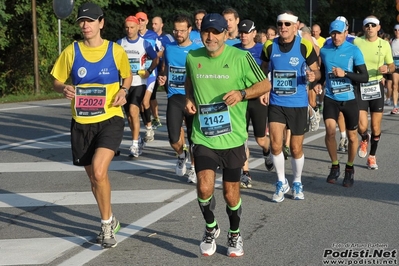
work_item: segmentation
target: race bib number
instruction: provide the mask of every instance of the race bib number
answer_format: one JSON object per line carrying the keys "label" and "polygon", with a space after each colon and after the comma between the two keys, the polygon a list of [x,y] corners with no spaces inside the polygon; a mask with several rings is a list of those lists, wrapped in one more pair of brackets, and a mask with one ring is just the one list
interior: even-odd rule
{"label": "race bib number", "polygon": [[371,100],[378,99],[382,97],[380,87],[379,81],[375,80],[367,83],[361,83],[360,86],[361,99],[364,100]]}
{"label": "race bib number", "polygon": [[106,95],[106,87],[75,87],[75,109],[77,117],[91,117],[100,115],[105,113]]}
{"label": "race bib number", "polygon": [[216,103],[203,105],[199,105],[199,113],[200,129],[205,136],[209,137],[213,137],[222,135],[230,133],[232,130],[232,128],[228,106],[223,102]]}
{"label": "race bib number", "polygon": [[137,75],[139,70],[140,70],[140,59],[138,58],[129,58],[129,62],[131,70],[133,75]]}
{"label": "race bib number", "polygon": [[337,77],[333,74],[332,73],[328,73],[329,80],[331,89],[333,94],[338,94],[347,92],[351,90],[352,88],[350,79],[346,77]]}
{"label": "race bib number", "polygon": [[273,73],[273,91],[278,95],[283,96],[287,96],[291,95],[296,94],[297,90],[297,75],[296,71],[278,71],[274,70]]}
{"label": "race bib number", "polygon": [[184,89],[184,85],[186,76],[186,71],[185,67],[181,67],[169,66],[168,77],[168,85],[170,88],[183,89]]}

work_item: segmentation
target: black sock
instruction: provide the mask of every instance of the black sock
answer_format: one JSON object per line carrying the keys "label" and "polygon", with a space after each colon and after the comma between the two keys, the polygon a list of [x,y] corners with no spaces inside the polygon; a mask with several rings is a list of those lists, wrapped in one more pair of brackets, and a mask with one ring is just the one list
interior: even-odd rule
{"label": "black sock", "polygon": [[265,152],[263,149],[263,155],[265,156],[269,156],[270,154],[270,149],[269,149]]}

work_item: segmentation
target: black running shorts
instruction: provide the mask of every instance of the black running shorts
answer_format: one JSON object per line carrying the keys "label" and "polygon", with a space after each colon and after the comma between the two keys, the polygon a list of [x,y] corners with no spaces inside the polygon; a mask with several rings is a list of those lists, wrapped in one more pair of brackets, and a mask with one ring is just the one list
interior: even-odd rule
{"label": "black running shorts", "polygon": [[[205,146],[201,145],[193,145],[193,154],[195,162],[195,170],[197,173],[203,170],[209,169],[210,170],[216,171],[218,166],[223,170],[223,181],[234,182],[239,182],[241,174],[241,169],[244,164],[246,160],[245,147],[244,145],[234,148],[223,150],[219,150],[211,149]],[[230,174],[225,174],[227,172]]]}
{"label": "black running shorts", "polygon": [[268,119],[269,123],[275,122],[285,124],[291,131],[291,135],[304,135],[308,128],[307,123],[308,111],[308,107],[284,107],[273,105],[268,105]]}
{"label": "black running shorts", "polygon": [[71,124],[71,143],[73,159],[73,165],[84,166],[91,165],[93,156],[97,148],[106,148],[116,152],[120,145],[123,137],[124,127],[124,118],[117,116],[115,116],[107,120],[98,123],[86,124],[81,124],[72,119]]}

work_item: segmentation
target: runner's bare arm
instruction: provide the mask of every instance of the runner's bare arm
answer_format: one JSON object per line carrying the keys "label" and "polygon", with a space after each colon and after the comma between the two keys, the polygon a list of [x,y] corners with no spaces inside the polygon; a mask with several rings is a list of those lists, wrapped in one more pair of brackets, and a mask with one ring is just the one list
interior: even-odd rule
{"label": "runner's bare arm", "polygon": [[189,114],[195,114],[197,110],[196,109],[195,103],[193,95],[193,88],[191,78],[187,77],[186,76],[185,85],[186,103],[186,109]]}
{"label": "runner's bare arm", "polygon": [[233,106],[239,102],[245,99],[250,99],[257,98],[261,96],[270,91],[271,87],[271,85],[268,79],[265,79],[261,81],[254,84],[250,87],[242,90],[246,91],[245,92],[245,97],[242,96],[241,90],[234,90],[227,93],[224,95],[223,99],[228,106]]}
{"label": "runner's bare arm", "polygon": [[75,89],[72,85],[68,85],[56,79],[54,79],[53,84],[53,88],[56,92],[61,93],[65,96],[64,97],[70,100],[72,100],[75,96]]}

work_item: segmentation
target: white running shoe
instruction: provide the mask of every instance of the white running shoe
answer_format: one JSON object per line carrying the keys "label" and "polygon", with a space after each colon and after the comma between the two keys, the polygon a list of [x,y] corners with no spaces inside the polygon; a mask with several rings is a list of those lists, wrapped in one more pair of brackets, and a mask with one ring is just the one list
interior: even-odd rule
{"label": "white running shoe", "polygon": [[319,129],[320,117],[319,109],[318,108],[316,112],[309,104],[308,108],[309,116],[309,130],[313,132],[313,131],[317,131]]}
{"label": "white running shoe", "polygon": [[346,152],[348,149],[348,138],[340,138],[340,142],[339,144],[338,151],[342,152]]}
{"label": "white running shoe", "polygon": [[204,234],[201,244],[200,242],[200,251],[203,256],[210,256],[214,254],[216,250],[216,243],[215,239],[219,236],[220,232],[220,227],[219,229],[218,224],[212,231],[208,231],[206,228]]}
{"label": "white running shoe", "polygon": [[194,168],[190,168],[187,173],[186,173],[188,177],[187,180],[188,183],[192,183],[196,184],[197,182],[197,177],[195,171],[195,169]]}
{"label": "white running shoe", "polygon": [[146,142],[150,142],[154,140],[154,136],[155,134],[153,129],[152,128],[151,126],[150,128],[146,128],[146,132],[144,140]]}
{"label": "white running shoe", "polygon": [[136,157],[136,158],[139,157],[140,153],[139,152],[139,147],[134,145],[131,145],[133,146],[129,146],[131,147],[129,148],[131,156]]}
{"label": "white running shoe", "polygon": [[293,182],[292,193],[293,199],[296,200],[302,200],[304,199],[303,186],[301,182]]}
{"label": "white running shoe", "polygon": [[230,233],[229,231],[228,236],[228,244],[227,242],[228,247],[227,252],[227,256],[232,257],[239,257],[244,255],[243,242],[242,238],[240,233]]}
{"label": "white running shoe", "polygon": [[179,155],[177,159],[175,171],[176,175],[180,176],[184,176],[187,170],[186,165],[186,164],[188,161],[188,152],[185,150],[183,150],[184,157],[182,159]]}
{"label": "white running shoe", "polygon": [[288,180],[286,179],[284,184],[280,181],[276,182],[275,187],[276,185],[276,190],[272,197],[272,201],[275,202],[281,202],[285,199],[284,194],[286,194],[290,189],[290,187],[288,183]]}

